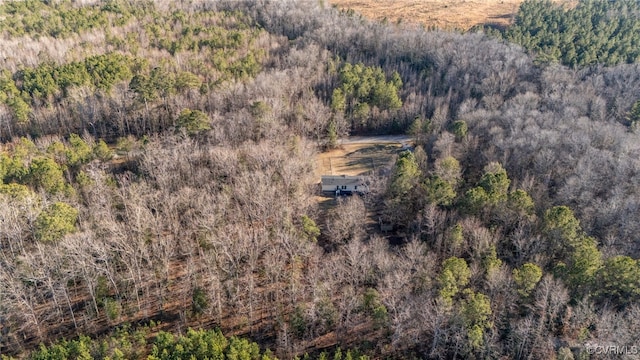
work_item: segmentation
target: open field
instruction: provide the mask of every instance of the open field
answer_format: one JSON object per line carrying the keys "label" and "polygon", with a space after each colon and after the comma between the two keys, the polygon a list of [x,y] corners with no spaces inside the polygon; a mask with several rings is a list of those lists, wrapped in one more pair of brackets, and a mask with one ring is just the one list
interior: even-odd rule
{"label": "open field", "polygon": [[349,144],[325,153],[321,153],[318,157],[319,164],[318,169],[321,175],[364,175],[388,164],[401,148],[400,144]]}
{"label": "open field", "polygon": [[388,165],[402,148],[404,144],[408,144],[409,138],[405,136],[379,136],[377,137],[354,137],[344,140],[339,147],[330,151],[318,154],[317,179],[322,175],[364,175],[372,171]]}
{"label": "open field", "polygon": [[[317,154],[317,159],[316,176],[319,182],[322,175],[365,175],[380,168],[389,166],[394,161],[395,157],[402,149],[404,145],[408,145],[410,139],[405,136],[380,136],[376,137],[352,137],[348,139],[344,139],[339,147],[330,151]],[[317,194],[316,200],[324,212],[336,205],[336,202],[333,195],[329,195]],[[376,223],[371,218],[371,213],[367,222]]]}
{"label": "open field", "polygon": [[[523,0],[328,0],[331,4],[343,9],[352,9],[366,17],[378,20],[386,19],[390,22],[406,22],[420,24],[429,28],[433,27],[448,30],[467,30],[477,25],[487,24],[502,27],[509,25]],[[571,4],[576,1],[558,0],[556,1]]]}

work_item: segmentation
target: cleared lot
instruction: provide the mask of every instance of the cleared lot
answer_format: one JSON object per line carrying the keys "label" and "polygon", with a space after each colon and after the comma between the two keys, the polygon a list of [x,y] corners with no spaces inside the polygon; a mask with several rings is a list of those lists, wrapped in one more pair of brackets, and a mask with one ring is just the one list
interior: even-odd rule
{"label": "cleared lot", "polygon": [[[390,136],[354,137],[342,139],[338,148],[317,155],[316,177],[318,182],[318,194],[316,198],[321,210],[324,212],[336,205],[335,197],[330,194],[321,194],[320,189],[320,180],[322,175],[366,175],[383,168],[392,166],[398,153],[403,150],[404,147],[412,145],[411,137],[402,135],[398,136]],[[367,222],[371,222],[375,223],[371,214],[369,214]]]}
{"label": "cleared lot", "polygon": [[394,160],[396,155],[402,150],[403,146],[409,146],[411,139],[407,136],[375,136],[371,137],[352,137],[341,141],[341,145],[337,148],[330,151],[318,154],[317,178],[319,182],[321,175],[365,175],[382,167],[388,166]]}

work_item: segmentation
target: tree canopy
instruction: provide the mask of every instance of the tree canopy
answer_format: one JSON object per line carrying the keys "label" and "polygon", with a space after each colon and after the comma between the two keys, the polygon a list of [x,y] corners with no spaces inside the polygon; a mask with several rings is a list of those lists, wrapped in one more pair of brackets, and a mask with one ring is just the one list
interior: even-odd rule
{"label": "tree canopy", "polygon": [[533,53],[542,61],[553,61],[576,67],[583,67],[597,64],[616,65],[622,63],[633,63],[640,60],[640,51],[637,47],[640,43],[640,17],[638,13],[640,6],[637,1],[629,0],[614,1],[600,0],[580,0],[574,8],[565,8],[563,4],[550,1],[526,0],[521,4],[513,25],[505,31],[504,38],[521,45]]}

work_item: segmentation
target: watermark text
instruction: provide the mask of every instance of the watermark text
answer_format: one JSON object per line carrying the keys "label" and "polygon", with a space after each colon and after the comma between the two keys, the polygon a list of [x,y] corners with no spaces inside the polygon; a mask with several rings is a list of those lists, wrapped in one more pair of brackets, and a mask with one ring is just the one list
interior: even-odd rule
{"label": "watermark text", "polygon": [[636,355],[640,354],[640,346],[617,345],[615,344],[600,344],[588,343],[584,345],[588,354],[599,355]]}

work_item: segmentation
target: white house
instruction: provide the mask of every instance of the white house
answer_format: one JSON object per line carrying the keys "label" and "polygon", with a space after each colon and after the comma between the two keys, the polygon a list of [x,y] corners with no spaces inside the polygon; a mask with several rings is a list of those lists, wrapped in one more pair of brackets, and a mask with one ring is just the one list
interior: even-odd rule
{"label": "white house", "polygon": [[365,182],[363,177],[359,176],[335,175],[322,175],[321,179],[322,187],[322,192],[334,192],[338,195],[341,193],[351,194],[349,193],[364,193],[368,191],[368,187]]}

